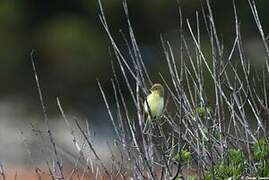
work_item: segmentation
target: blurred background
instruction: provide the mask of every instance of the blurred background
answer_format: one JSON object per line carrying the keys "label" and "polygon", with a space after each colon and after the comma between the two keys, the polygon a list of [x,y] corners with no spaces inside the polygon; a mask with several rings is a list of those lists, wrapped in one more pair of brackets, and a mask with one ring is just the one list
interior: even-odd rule
{"label": "blurred background", "polygon": [[[0,0],[0,7],[0,124],[0,161],[8,166],[19,166],[27,161],[27,153],[22,139],[27,138],[30,145],[34,145],[36,141],[32,139],[31,125],[42,126],[42,113],[33,74],[30,58],[31,49],[35,50],[35,61],[46,103],[51,123],[56,133],[61,147],[71,152],[72,140],[68,134],[68,130],[62,121],[56,103],[56,97],[60,97],[66,113],[83,121],[87,120],[95,130],[100,147],[106,143],[108,137],[113,138],[113,130],[100,93],[97,85],[96,78],[100,80],[104,87],[106,93],[113,94],[110,82],[112,71],[110,65],[109,49],[110,43],[99,20],[99,10],[97,0]],[[138,43],[141,49],[142,55],[154,80],[159,81],[158,72],[166,73],[163,65],[165,61],[160,42],[160,32],[168,40],[172,41],[173,48],[177,51],[179,24],[177,0],[127,0],[130,16]],[[260,43],[258,31],[251,13],[247,0],[236,1],[243,37],[244,44],[250,60],[256,63],[264,60],[262,44]],[[234,36],[234,17],[232,0],[225,1],[212,1],[211,3],[218,32],[227,49],[231,49]],[[102,0],[107,20],[115,38],[122,48],[123,40],[119,33],[120,29],[127,34],[127,25],[121,0]],[[195,11],[201,12],[201,5],[200,0],[181,0],[180,5],[182,9],[183,16],[195,24]],[[268,33],[269,25],[269,10],[269,0],[256,0],[257,6],[264,31]],[[206,32],[202,28],[202,40],[207,38]]]}

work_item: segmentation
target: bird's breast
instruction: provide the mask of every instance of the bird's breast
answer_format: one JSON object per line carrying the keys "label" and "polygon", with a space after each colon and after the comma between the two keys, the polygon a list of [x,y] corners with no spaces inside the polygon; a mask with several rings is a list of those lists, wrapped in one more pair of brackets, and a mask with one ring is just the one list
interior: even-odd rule
{"label": "bird's breast", "polygon": [[[164,98],[162,97],[158,94],[153,93],[149,95],[148,95],[147,99],[147,103],[145,101],[144,106],[145,110],[147,114],[151,114],[153,117],[154,118],[159,117],[161,114],[163,110],[164,104]],[[149,105],[150,109],[150,111],[149,113],[148,107]],[[148,105],[146,104],[148,103]]]}

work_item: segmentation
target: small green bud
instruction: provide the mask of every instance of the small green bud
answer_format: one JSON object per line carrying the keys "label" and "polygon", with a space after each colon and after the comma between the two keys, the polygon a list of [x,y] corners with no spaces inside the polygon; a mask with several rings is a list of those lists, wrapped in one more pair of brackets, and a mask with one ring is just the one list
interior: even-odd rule
{"label": "small green bud", "polygon": [[210,107],[199,106],[197,107],[196,107],[193,113],[193,114],[195,117],[199,117],[203,119],[204,119],[210,115],[212,110]]}
{"label": "small green bud", "polygon": [[184,149],[182,150],[175,155],[174,159],[177,161],[183,160],[181,161],[185,162],[190,161],[192,159],[192,155],[191,154],[188,150]]}

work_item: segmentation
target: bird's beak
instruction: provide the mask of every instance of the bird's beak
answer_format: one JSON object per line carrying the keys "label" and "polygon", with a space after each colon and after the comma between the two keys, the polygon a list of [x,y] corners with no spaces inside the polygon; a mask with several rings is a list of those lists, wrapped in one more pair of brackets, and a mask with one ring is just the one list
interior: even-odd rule
{"label": "bird's beak", "polygon": [[149,90],[151,92],[153,92],[155,90],[152,86]]}

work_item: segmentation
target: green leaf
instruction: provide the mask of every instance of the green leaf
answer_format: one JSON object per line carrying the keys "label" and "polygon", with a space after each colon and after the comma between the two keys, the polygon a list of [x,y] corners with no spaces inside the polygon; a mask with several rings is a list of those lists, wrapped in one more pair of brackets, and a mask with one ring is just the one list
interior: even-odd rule
{"label": "green leaf", "polygon": [[229,149],[228,152],[228,159],[230,163],[234,165],[238,165],[244,162],[245,157],[244,156],[240,149],[236,150],[237,149]]}
{"label": "green leaf", "polygon": [[260,139],[259,139],[257,143],[255,143],[253,147],[254,155],[254,160],[257,161],[268,159],[269,159],[269,145],[267,144],[266,143],[264,139],[262,138]]}

